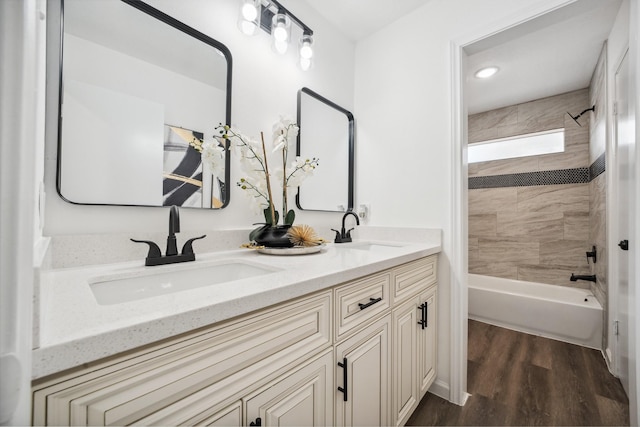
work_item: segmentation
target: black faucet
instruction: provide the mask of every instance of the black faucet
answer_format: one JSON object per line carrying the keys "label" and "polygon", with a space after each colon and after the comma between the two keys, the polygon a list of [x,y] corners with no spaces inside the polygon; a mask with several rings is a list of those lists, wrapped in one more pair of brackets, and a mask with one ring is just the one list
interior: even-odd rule
{"label": "black faucet", "polygon": [[338,230],[332,229],[336,234],[334,242],[337,243],[345,243],[352,242],[351,231],[355,228],[352,228],[347,231],[345,227],[345,222],[348,215],[353,215],[356,220],[356,225],[360,225],[359,218],[355,212],[351,211],[347,211],[343,216],[342,221],[342,227],[340,233]]}
{"label": "black faucet", "polygon": [[578,280],[584,280],[594,282],[596,282],[596,275],[574,275],[573,272],[570,278],[570,281],[574,282]]}
{"label": "black faucet", "polygon": [[181,254],[178,254],[177,247],[177,243],[175,233],[180,233],[180,223],[178,206],[171,206],[169,217],[169,234],[167,238],[167,243],[165,256],[162,256],[161,251],[158,245],[152,241],[131,239],[130,240],[137,243],[145,243],[149,245],[149,251],[145,261],[145,266],[154,266],[193,261],[195,260],[195,254],[192,245],[193,241],[207,237],[205,235],[189,239],[183,246]]}
{"label": "black faucet", "polygon": [[170,209],[169,218],[169,234],[167,238],[166,252],[165,255],[168,256],[173,256],[178,254],[177,247],[177,243],[175,233],[180,233],[180,222],[179,211],[177,206],[173,205]]}

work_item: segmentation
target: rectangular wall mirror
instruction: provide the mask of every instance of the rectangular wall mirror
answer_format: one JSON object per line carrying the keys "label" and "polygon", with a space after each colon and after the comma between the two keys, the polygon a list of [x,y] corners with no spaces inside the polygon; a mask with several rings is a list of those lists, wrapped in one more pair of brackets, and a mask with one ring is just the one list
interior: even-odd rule
{"label": "rectangular wall mirror", "polygon": [[299,189],[296,199],[298,208],[303,210],[334,211],[341,212],[354,209],[354,117],[352,113],[305,87],[298,92],[297,119],[300,129],[297,142],[297,155],[303,158],[320,158],[319,166],[314,172],[314,176],[307,179]]}
{"label": "rectangular wall mirror", "polygon": [[200,152],[189,144],[195,137],[213,140],[214,128],[220,123],[230,123],[232,61],[230,52],[224,45],[141,1],[129,0],[62,0],[61,5],[61,50],[57,188],[62,199],[78,204],[157,206],[174,205],[201,208],[222,208],[229,203],[229,151],[225,147],[221,161],[226,166],[212,171],[207,163],[202,164]]}

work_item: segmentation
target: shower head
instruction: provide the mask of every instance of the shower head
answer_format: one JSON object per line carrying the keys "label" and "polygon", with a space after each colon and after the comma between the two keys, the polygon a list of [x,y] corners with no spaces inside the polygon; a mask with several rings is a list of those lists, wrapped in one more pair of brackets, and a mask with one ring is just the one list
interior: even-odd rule
{"label": "shower head", "polygon": [[584,114],[589,111],[591,111],[595,112],[595,105],[591,106],[593,107],[584,110],[580,113],[575,116],[568,112],[567,113],[576,123],[577,125],[581,127],[582,125],[578,122],[578,118],[579,118]]}

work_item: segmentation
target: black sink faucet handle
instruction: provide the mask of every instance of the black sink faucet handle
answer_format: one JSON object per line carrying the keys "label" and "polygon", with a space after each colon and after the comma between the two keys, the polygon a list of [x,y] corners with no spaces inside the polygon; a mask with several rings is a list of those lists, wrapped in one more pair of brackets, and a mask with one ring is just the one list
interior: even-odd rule
{"label": "black sink faucet handle", "polygon": [[181,254],[184,255],[190,255],[194,254],[193,248],[192,245],[193,241],[205,238],[206,236],[207,235],[203,235],[201,236],[192,238],[186,241],[184,245],[183,246]]}
{"label": "black sink faucet handle", "polygon": [[145,243],[149,245],[149,249],[148,253],[147,258],[159,258],[163,255],[161,255],[161,251],[158,245],[155,243],[151,241],[143,240],[138,240],[131,238],[130,240],[137,243]]}

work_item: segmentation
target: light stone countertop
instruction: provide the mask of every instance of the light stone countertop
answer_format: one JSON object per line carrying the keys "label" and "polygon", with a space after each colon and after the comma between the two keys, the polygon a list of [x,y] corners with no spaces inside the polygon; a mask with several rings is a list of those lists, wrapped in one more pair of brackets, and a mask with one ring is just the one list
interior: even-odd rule
{"label": "light stone countertop", "polygon": [[[431,233],[420,233],[420,242],[410,242],[410,232],[403,236],[407,241],[365,240],[371,243],[402,245],[394,247],[378,247],[373,250],[354,249],[358,242],[350,244],[328,244],[320,253],[295,256],[272,256],[245,249],[198,254],[195,262],[144,268],[142,261],[123,262],[114,264],[50,270],[42,273],[40,280],[40,347],[33,351],[33,379],[39,378],[144,345],[324,289],[442,251],[440,230]],[[270,273],[239,280],[163,295],[111,305],[98,305],[88,283],[93,278],[105,275],[144,275],[153,272],[195,268],[232,260],[272,269]]]}

